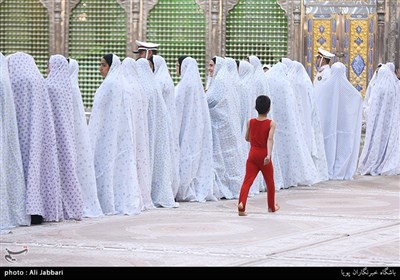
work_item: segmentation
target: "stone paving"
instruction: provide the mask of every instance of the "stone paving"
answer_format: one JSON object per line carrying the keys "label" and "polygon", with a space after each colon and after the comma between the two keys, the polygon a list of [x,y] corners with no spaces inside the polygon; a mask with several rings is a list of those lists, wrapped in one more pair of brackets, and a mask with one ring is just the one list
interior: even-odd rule
{"label": "stone paving", "polygon": [[[1,267],[24,266],[169,266],[203,266],[324,267],[352,266],[361,267],[400,267],[400,176],[384,177],[356,176],[354,181],[328,181],[308,187],[296,187],[278,191],[275,196],[282,209],[275,213],[267,213],[265,193],[249,198],[247,207],[248,217],[238,217],[236,209],[237,200],[224,200],[216,202],[196,203],[180,203],[180,207],[175,209],[156,209],[144,212],[136,216],[110,216],[57,223],[46,223],[42,225],[15,228],[8,234],[0,235],[1,240],[0,244],[2,255],[0,261]],[[14,252],[29,249],[24,253],[12,256],[15,260],[11,262],[6,260],[7,249]]]}

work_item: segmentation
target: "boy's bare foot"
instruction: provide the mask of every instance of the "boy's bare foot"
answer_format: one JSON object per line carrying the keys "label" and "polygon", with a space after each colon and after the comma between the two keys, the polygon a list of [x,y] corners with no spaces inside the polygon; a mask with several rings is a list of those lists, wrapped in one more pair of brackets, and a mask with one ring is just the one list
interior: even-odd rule
{"label": "boy's bare foot", "polygon": [[243,210],[244,208],[242,202],[240,202],[238,206],[238,215],[241,216],[247,216],[247,213]]}
{"label": "boy's bare foot", "polygon": [[274,212],[278,211],[280,208],[281,207],[277,204],[275,204],[275,208],[274,211],[271,210],[273,209],[269,208],[268,207],[268,212]]}

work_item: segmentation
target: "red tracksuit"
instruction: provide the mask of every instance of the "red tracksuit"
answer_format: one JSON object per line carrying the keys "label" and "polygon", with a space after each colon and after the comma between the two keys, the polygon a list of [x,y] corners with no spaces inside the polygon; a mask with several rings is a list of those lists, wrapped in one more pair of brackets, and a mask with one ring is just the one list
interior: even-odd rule
{"label": "red tracksuit", "polygon": [[242,203],[244,208],[239,211],[245,211],[248,194],[251,186],[259,172],[261,169],[267,188],[267,202],[268,206],[274,213],[275,209],[275,188],[273,174],[273,169],[272,160],[266,165],[264,165],[264,160],[267,155],[267,141],[269,134],[271,120],[268,119],[261,121],[254,118],[250,120],[249,131],[249,138],[251,146],[246,164],[246,174],[241,189],[238,204]]}

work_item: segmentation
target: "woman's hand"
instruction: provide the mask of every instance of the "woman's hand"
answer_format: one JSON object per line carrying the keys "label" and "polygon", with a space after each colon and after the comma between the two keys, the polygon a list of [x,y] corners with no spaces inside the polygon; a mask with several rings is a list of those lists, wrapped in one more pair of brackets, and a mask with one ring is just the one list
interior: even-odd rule
{"label": "woman's hand", "polygon": [[270,162],[271,158],[271,156],[269,155],[267,155],[264,160],[264,165],[266,165]]}

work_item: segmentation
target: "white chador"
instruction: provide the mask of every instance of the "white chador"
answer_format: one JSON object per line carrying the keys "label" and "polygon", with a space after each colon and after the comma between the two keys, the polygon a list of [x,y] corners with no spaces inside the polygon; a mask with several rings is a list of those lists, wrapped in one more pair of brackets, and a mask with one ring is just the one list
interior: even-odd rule
{"label": "white chador", "polygon": [[[287,67],[282,63],[277,63],[268,72],[266,78],[270,89],[271,107],[271,118],[276,124],[273,153],[274,175],[275,179],[279,184],[282,179],[282,185],[276,186],[286,188],[293,186],[302,185],[310,185],[318,182],[319,177],[313,161],[307,147],[302,130],[299,124],[298,115],[296,109],[297,104],[293,90],[287,77]],[[277,173],[280,169],[281,174]]]}
{"label": "white chador", "polygon": [[163,98],[168,112],[168,117],[167,119],[170,133],[171,157],[170,159],[172,168],[173,176],[172,186],[174,195],[175,197],[178,190],[179,184],[179,154],[178,133],[178,129],[176,125],[175,91],[175,87],[173,81],[171,77],[166,63],[163,57],[156,55],[153,56],[154,68],[154,74],[156,81],[161,89]]}
{"label": "white chador", "polygon": [[331,75],[325,82],[320,84],[316,98],[317,110],[320,117],[324,137],[325,151],[327,160],[329,179],[338,180],[351,180],[356,171],[361,135],[362,109],[362,100],[360,94],[347,79],[345,65],[337,61],[332,67],[332,71]]}
{"label": "white chador", "polygon": [[207,92],[207,100],[211,119],[213,142],[213,153],[215,174],[214,183],[214,195],[218,198],[224,198],[229,199],[238,198],[244,175],[244,171],[242,161],[243,151],[242,153],[241,136],[239,126],[240,122],[239,115],[235,110],[236,106],[234,101],[231,97],[233,90],[229,77],[229,73],[225,64],[224,58],[216,57],[216,61],[214,70],[214,74]]}
{"label": "white chador", "polygon": [[139,81],[137,66],[137,64],[135,60],[127,56],[122,63],[122,69],[124,80],[125,90],[128,94],[125,96],[129,97],[129,106],[132,117],[132,124],[131,122],[133,137],[133,144],[135,148],[135,152],[139,187],[141,191],[142,210],[146,210],[154,208],[151,196],[151,174],[150,157],[149,144],[148,121],[147,113],[148,105],[147,98],[146,103],[142,95],[143,93],[143,89]]}
{"label": "white chador", "polygon": [[203,88],[196,60],[190,57],[186,57],[181,64],[181,79],[175,89],[176,97],[176,117],[179,136],[180,157],[179,159],[180,183],[176,198],[179,201],[196,201],[203,202],[207,200],[216,200],[213,194],[213,163],[211,122],[206,98]]}
{"label": "white chador", "polygon": [[[242,160],[244,171],[245,169],[248,152],[243,146],[249,143],[244,139],[242,131],[242,126],[243,124],[241,118],[241,104],[240,95],[243,95],[242,89],[244,89],[240,87],[240,77],[238,71],[238,67],[235,60],[232,58],[225,58],[226,65],[229,75],[229,82],[232,86],[231,89],[230,98],[234,100],[235,107],[233,114],[239,115],[239,118],[234,118],[239,122],[235,123],[237,131],[238,130],[241,136],[239,139],[242,147]],[[247,120],[246,123],[247,126]]]}
{"label": "white chador", "polygon": [[296,61],[292,61],[292,69],[291,74],[292,78],[292,83],[295,96],[297,102],[298,116],[306,144],[307,147],[311,155],[319,175],[319,181],[324,181],[329,179],[326,159],[322,129],[316,107],[313,85],[311,80],[302,64]]}
{"label": "white chador", "polygon": [[57,146],[53,115],[49,94],[45,84],[45,80],[37,67],[32,56],[22,52],[17,52],[7,57],[9,73],[17,116],[18,130],[24,173],[26,188],[26,210],[28,215],[38,215],[42,216],[44,221],[59,221],[64,219],[63,206],[61,194],[60,168],[57,150]]}
{"label": "white chador", "polygon": [[98,199],[94,163],[94,158],[90,140],[89,131],[87,123],[78,80],[79,65],[76,60],[69,58],[69,71],[72,89],[73,108],[74,130],[78,179],[81,186],[83,201],[83,217],[97,217],[103,215]]}
{"label": "white chador", "polygon": [[398,80],[393,71],[386,63],[380,68],[373,86],[370,92],[368,103],[368,111],[366,117],[366,128],[365,143],[359,161],[359,172],[363,175],[367,174],[374,175],[396,175],[400,174],[400,88]]}
{"label": "white chador", "polygon": [[11,227],[21,225],[30,225],[30,217],[26,213],[26,189],[23,170],[22,160],[19,142],[18,133],[17,119],[11,86],[9,78],[7,61],[1,52],[0,55],[0,142],[0,223],[0,230],[5,230]]}
{"label": "white chador", "polygon": [[124,90],[123,80],[121,73],[121,63],[117,55],[112,55],[112,63],[108,73],[103,82],[96,92],[89,127],[94,153],[96,177],[99,201],[104,214],[126,214],[130,215],[139,214],[142,210],[140,189],[138,185],[137,170],[135,158],[135,151],[132,128],[131,124],[133,120],[130,111],[128,94]]}
{"label": "white chador", "polygon": [[143,96],[147,98],[148,108],[147,114],[148,118],[149,144],[151,167],[152,165],[152,185],[151,194],[153,203],[157,207],[177,207],[178,203],[175,202],[173,182],[174,180],[174,174],[171,159],[171,151],[170,136],[173,134],[169,131],[173,128],[168,124],[168,112],[160,89],[151,70],[148,60],[142,58],[137,61],[140,82],[143,87]]}
{"label": "white chador", "polygon": [[79,181],[77,171],[77,161],[75,141],[73,102],[73,96],[71,82],[69,76],[69,68],[68,63],[65,57],[61,55],[52,55],[49,60],[49,74],[45,81],[52,106],[56,134],[58,159],[60,167],[61,190],[63,205],[63,210],[65,219],[74,219],[81,220],[83,213],[83,201],[80,182]]}
{"label": "white chador", "polygon": [[[245,157],[244,165],[243,167],[245,170],[246,161],[250,148],[250,143],[245,140],[245,136],[247,128],[247,123],[250,118],[254,117],[255,103],[254,96],[257,94],[255,93],[256,87],[256,83],[254,79],[254,66],[244,60],[239,62],[239,84],[238,91],[240,99],[240,112],[241,134],[242,146]],[[259,173],[250,189],[249,195],[252,196],[256,194],[265,189],[265,184],[263,184],[264,181],[261,173]]]}

